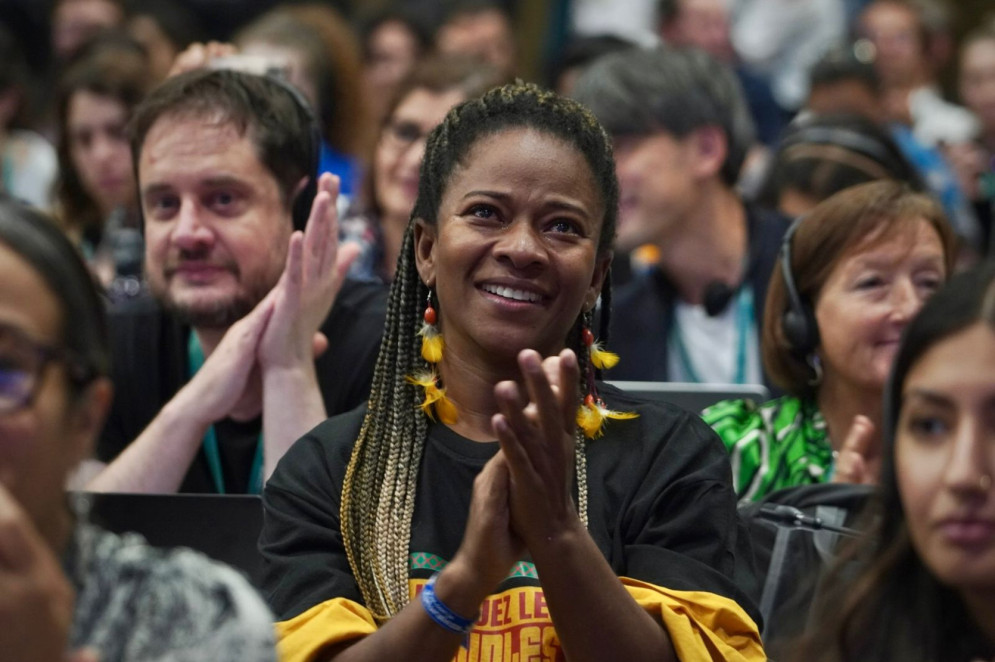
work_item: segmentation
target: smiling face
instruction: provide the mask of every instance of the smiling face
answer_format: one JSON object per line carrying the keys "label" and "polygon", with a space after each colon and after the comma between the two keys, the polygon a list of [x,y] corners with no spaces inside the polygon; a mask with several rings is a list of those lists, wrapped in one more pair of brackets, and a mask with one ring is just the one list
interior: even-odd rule
{"label": "smiling face", "polygon": [[928,568],[943,582],[969,598],[984,596],[989,605],[995,592],[995,489],[992,485],[995,469],[995,331],[981,321],[941,341],[928,350],[909,371],[902,389],[902,404],[896,431],[895,460],[898,485],[913,545]]}
{"label": "smiling face", "polygon": [[417,268],[423,281],[437,292],[441,330],[446,337],[446,361],[454,355],[477,364],[481,358],[513,366],[519,350],[531,347],[547,357],[564,348],[567,334],[582,312],[594,306],[610,261],[610,254],[599,251],[599,237],[605,211],[589,166],[581,153],[563,140],[534,130],[513,127],[480,139],[453,173],[443,194],[435,226],[419,221],[415,232]]}
{"label": "smiling face", "polygon": [[384,126],[374,156],[374,192],[383,216],[389,219],[400,219],[406,224],[417,197],[419,170],[425,149],[425,136],[439,124],[453,106],[464,100],[464,95],[458,90],[437,93],[424,89],[415,89],[402,100]]}
{"label": "smiling face", "polygon": [[871,391],[880,395],[894,358],[902,331],[929,296],[933,294],[946,277],[943,246],[936,230],[925,220],[921,220],[909,230],[887,238],[871,237],[845,254],[830,274],[816,301],[815,310],[820,336],[819,352],[825,372],[823,388],[830,384],[861,392]]}
{"label": "smiling face", "polygon": [[116,99],[83,90],[73,93],[67,108],[66,129],[71,161],[84,189],[97,205],[105,217],[117,206],[131,207],[135,201],[135,187],[132,169],[132,157],[125,130],[128,119],[126,107]]}
{"label": "smiling face", "polygon": [[139,176],[146,235],[146,269],[151,290],[161,302],[196,326],[219,328],[227,327],[250,311],[277,282],[284,266],[292,225],[290,210],[282,198],[277,181],[259,159],[250,136],[238,134],[234,126],[202,119],[164,116],[148,132],[141,152]]}
{"label": "smiling face", "polygon": [[628,251],[646,243],[663,244],[672,233],[679,233],[681,222],[697,204],[695,192],[699,182],[694,176],[694,147],[692,138],[677,138],[665,132],[659,132],[646,136],[621,137],[615,140],[614,153],[620,189],[620,203],[616,245],[619,251]]}

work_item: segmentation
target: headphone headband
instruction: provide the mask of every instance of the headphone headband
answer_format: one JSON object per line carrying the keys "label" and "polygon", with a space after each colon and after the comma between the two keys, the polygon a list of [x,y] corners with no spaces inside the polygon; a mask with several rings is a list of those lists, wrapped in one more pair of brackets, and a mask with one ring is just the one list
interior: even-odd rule
{"label": "headphone headband", "polygon": [[794,235],[807,216],[802,215],[790,225],[783,238],[780,253],[780,266],[788,300],[788,305],[782,316],[782,328],[785,339],[794,351],[801,355],[807,355],[815,350],[819,343],[819,330],[811,304],[801,297],[793,275],[791,246]]}

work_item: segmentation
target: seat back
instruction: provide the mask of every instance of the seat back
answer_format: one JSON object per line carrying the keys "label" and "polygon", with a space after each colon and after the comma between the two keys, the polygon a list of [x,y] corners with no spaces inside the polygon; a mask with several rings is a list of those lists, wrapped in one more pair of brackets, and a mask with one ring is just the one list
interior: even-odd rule
{"label": "seat back", "polygon": [[262,502],[258,495],[168,494],[97,493],[82,492],[75,495],[73,499],[82,500],[82,508],[88,509],[90,522],[115,533],[134,532],[140,534],[152,545],[158,547],[189,547],[242,571],[255,586],[260,586],[262,560],[258,550],[258,540],[262,526]]}

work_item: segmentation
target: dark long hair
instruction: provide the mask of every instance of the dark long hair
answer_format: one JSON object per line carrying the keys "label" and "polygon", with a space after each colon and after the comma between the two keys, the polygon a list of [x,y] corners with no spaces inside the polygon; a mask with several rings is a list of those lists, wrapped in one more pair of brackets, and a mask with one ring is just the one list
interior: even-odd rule
{"label": "dark long hair", "polygon": [[59,303],[60,315],[59,341],[71,356],[68,364],[71,392],[78,395],[94,378],[109,373],[110,359],[104,306],[91,273],[74,247],[52,219],[29,207],[13,201],[1,200],[0,205],[0,242],[9,248],[31,266],[46,284]]}
{"label": "dark long hair", "polygon": [[[926,352],[940,342],[980,321],[995,329],[995,264],[990,263],[953,277],[940,292],[933,296],[906,329],[892,371],[885,398],[883,465],[879,489],[865,516],[870,523],[869,535],[844,552],[828,583],[830,590],[822,606],[820,626],[800,642],[795,659],[809,661],[901,660],[910,662],[963,661],[993,658],[995,646],[982,635],[956,591],[942,584],[925,566],[910,538],[895,469],[895,431],[902,405],[902,389],[909,372]],[[845,581],[845,574],[856,565],[859,569],[852,581]]]}

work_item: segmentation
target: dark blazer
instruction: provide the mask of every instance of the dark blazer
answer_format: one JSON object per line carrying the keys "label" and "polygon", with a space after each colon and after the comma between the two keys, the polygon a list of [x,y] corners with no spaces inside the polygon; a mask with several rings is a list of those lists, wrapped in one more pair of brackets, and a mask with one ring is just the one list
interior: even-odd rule
{"label": "dark blazer", "polygon": [[[674,286],[660,269],[654,269],[635,278],[620,288],[613,298],[609,342],[610,349],[620,354],[622,361],[606,375],[611,380],[669,381],[667,339],[672,328],[677,294]],[[746,210],[749,258],[744,282],[749,284],[753,289],[756,329],[761,330],[768,285],[772,271],[776,267],[782,238],[791,220],[775,212],[762,210],[747,203]],[[774,393],[775,389],[764,371],[764,382]]]}

